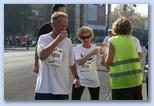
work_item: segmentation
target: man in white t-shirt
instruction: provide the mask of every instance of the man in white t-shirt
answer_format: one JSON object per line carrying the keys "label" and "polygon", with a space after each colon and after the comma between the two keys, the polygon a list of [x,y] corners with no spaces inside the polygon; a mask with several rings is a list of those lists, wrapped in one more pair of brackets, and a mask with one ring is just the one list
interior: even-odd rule
{"label": "man in white t-shirt", "polygon": [[105,37],[103,43],[108,43],[109,38],[113,36],[112,33],[112,29],[108,29],[108,36]]}
{"label": "man in white t-shirt", "polygon": [[35,100],[68,100],[69,96],[69,67],[74,77],[75,86],[78,88],[80,85],[79,81],[79,77],[78,77],[74,59],[74,56],[72,44],[71,40],[68,38],[67,37],[68,35],[66,29],[68,25],[68,16],[66,13],[60,12],[55,12],[51,17],[51,25],[53,29],[53,31],[47,34],[41,35],[38,41],[38,46],[37,51],[40,61],[40,65],[39,72],[37,77],[36,88],[35,93],[36,91]]}

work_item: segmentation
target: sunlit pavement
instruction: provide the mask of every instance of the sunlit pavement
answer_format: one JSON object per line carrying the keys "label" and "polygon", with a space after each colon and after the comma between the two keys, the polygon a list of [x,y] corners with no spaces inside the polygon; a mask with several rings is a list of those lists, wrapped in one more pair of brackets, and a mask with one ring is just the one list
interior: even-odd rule
{"label": "sunlit pavement", "polygon": [[[143,95],[143,100],[147,100],[147,91],[146,87],[147,89],[146,85],[147,87],[146,83],[146,79],[144,73],[144,69],[145,59],[147,51],[147,50],[143,48],[142,50],[143,54],[143,57],[140,61],[142,66],[143,78],[143,82],[142,89],[143,87],[142,91]],[[17,51],[27,51],[34,50],[35,50],[35,47],[29,47],[29,49],[27,50],[26,47],[13,47],[11,48],[4,48],[4,52],[8,50]],[[98,65],[98,70],[106,70],[106,68],[100,65]],[[109,93],[109,95],[107,95],[107,97],[110,101],[111,99],[111,92],[107,92]],[[73,47],[77,45],[78,44],[73,44]]]}

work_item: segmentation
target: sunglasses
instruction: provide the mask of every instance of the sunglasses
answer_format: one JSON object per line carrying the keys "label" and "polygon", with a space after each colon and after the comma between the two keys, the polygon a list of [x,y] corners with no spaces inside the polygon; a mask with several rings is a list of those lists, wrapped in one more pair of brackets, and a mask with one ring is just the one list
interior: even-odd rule
{"label": "sunglasses", "polygon": [[90,35],[86,36],[80,36],[81,39],[86,39],[87,38],[88,39],[92,36]]}

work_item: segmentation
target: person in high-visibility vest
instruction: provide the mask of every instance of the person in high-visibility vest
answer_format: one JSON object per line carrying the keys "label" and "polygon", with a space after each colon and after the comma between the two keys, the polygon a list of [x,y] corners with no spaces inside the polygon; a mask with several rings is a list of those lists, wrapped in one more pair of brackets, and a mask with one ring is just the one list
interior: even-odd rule
{"label": "person in high-visibility vest", "polygon": [[136,50],[136,43],[134,39],[136,39],[131,35],[133,28],[131,22],[126,18],[124,17],[122,17],[118,19],[112,24],[112,33],[117,35],[110,38],[108,44],[109,44],[109,48],[107,56],[105,61],[106,63],[106,65],[110,71],[110,86],[112,90],[112,99],[115,100],[128,100],[128,98],[132,100],[141,100],[143,99],[142,94],[142,76],[141,65],[139,59],[140,57],[141,59],[142,52],[138,53]]}

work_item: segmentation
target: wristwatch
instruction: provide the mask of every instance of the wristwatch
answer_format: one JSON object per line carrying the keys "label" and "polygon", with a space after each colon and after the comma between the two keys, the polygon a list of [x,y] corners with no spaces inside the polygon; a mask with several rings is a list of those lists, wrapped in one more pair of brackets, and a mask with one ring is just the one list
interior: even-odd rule
{"label": "wristwatch", "polygon": [[75,78],[79,79],[79,76],[74,76],[74,79],[77,79]]}

